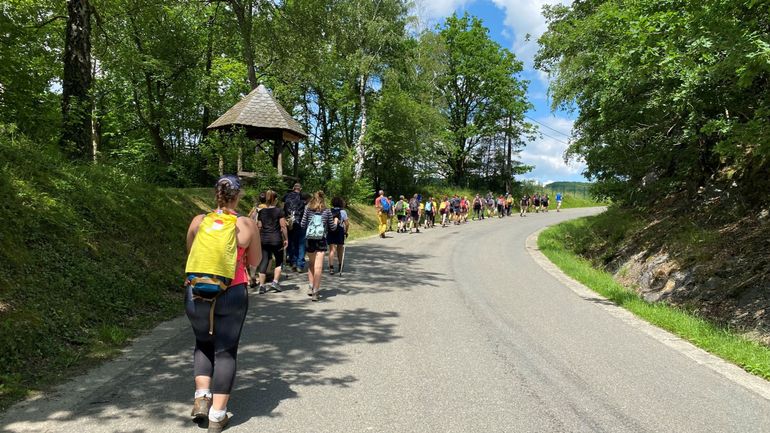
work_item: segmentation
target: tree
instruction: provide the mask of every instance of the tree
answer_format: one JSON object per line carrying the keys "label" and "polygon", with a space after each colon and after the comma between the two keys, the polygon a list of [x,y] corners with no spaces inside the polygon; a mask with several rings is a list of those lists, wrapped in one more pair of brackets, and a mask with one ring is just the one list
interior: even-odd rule
{"label": "tree", "polygon": [[545,10],[550,27],[540,40],[541,47],[535,65],[553,76],[551,91],[555,107],[576,108],[580,111],[574,127],[578,135],[567,152],[586,160],[586,174],[596,181],[600,192],[614,200],[642,206],[658,201],[671,193],[695,200],[705,190],[722,191],[721,200],[729,200],[740,206],[760,204],[767,201],[768,167],[770,160],[770,66],[767,31],[770,6],[767,2],[712,0],[698,2],[645,0],[634,2],[582,0],[568,6],[555,6]]}
{"label": "tree", "polygon": [[92,125],[91,121],[92,101],[90,93],[92,80],[91,59],[91,6],[88,0],[67,0],[67,22],[65,34],[64,53],[64,71],[62,79],[62,126],[60,144],[63,150],[73,159],[85,159],[91,150]]}
{"label": "tree", "polygon": [[[500,120],[506,117],[503,106],[512,95],[523,94],[526,88],[526,83],[519,80],[515,76],[522,71],[522,63],[517,60],[514,55],[490,39],[488,32],[480,20],[467,14],[461,17],[454,15],[448,18],[439,33],[446,48],[443,61],[446,65],[446,71],[439,81],[439,85],[452,137],[451,145],[439,149],[451,171],[451,180],[457,184],[462,183],[467,174],[467,166],[482,137],[490,136],[501,129]],[[523,115],[526,105],[510,105],[510,108],[518,110]]]}

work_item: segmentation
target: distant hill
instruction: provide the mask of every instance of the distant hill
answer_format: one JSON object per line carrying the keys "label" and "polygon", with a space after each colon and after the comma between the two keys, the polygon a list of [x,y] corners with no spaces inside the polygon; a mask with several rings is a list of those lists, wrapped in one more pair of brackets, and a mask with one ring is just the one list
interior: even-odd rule
{"label": "distant hill", "polygon": [[586,182],[577,182],[562,181],[551,183],[545,186],[544,190],[553,194],[560,192],[566,195],[571,195],[576,197],[587,198],[591,197],[590,190],[592,183]]}

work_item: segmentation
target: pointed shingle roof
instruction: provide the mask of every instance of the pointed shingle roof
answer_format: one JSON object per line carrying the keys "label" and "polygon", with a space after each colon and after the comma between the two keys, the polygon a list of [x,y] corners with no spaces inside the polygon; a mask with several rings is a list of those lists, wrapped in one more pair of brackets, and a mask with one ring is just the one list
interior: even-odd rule
{"label": "pointed shingle roof", "polygon": [[214,129],[240,125],[249,128],[255,128],[269,130],[278,130],[287,131],[301,139],[308,136],[302,127],[273,97],[264,85],[260,85],[210,125],[207,129]]}

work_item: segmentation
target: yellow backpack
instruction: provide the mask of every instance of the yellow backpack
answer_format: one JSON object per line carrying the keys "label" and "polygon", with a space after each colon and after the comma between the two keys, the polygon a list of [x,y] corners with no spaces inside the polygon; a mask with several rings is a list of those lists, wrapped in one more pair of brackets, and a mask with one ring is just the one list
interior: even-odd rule
{"label": "yellow backpack", "polygon": [[234,277],[237,265],[237,250],[236,223],[239,216],[221,211],[211,211],[205,216],[199,227],[189,254],[186,265],[187,283],[192,286],[194,293],[216,295],[226,290]]}

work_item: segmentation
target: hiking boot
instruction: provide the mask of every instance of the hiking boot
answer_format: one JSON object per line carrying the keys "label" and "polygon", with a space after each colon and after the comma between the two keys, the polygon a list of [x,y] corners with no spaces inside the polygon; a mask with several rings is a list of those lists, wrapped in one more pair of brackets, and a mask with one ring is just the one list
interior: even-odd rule
{"label": "hiking boot", "polygon": [[191,414],[194,420],[197,420],[208,417],[208,413],[211,406],[212,401],[210,397],[203,396],[203,397],[194,398],[194,402]]}
{"label": "hiking boot", "polygon": [[277,281],[273,281],[270,286],[270,290],[274,292],[282,292],[280,285]]}
{"label": "hiking boot", "polygon": [[225,417],[220,421],[213,421],[209,420],[207,433],[219,433],[223,431],[227,427],[229,423],[229,416],[225,414]]}

